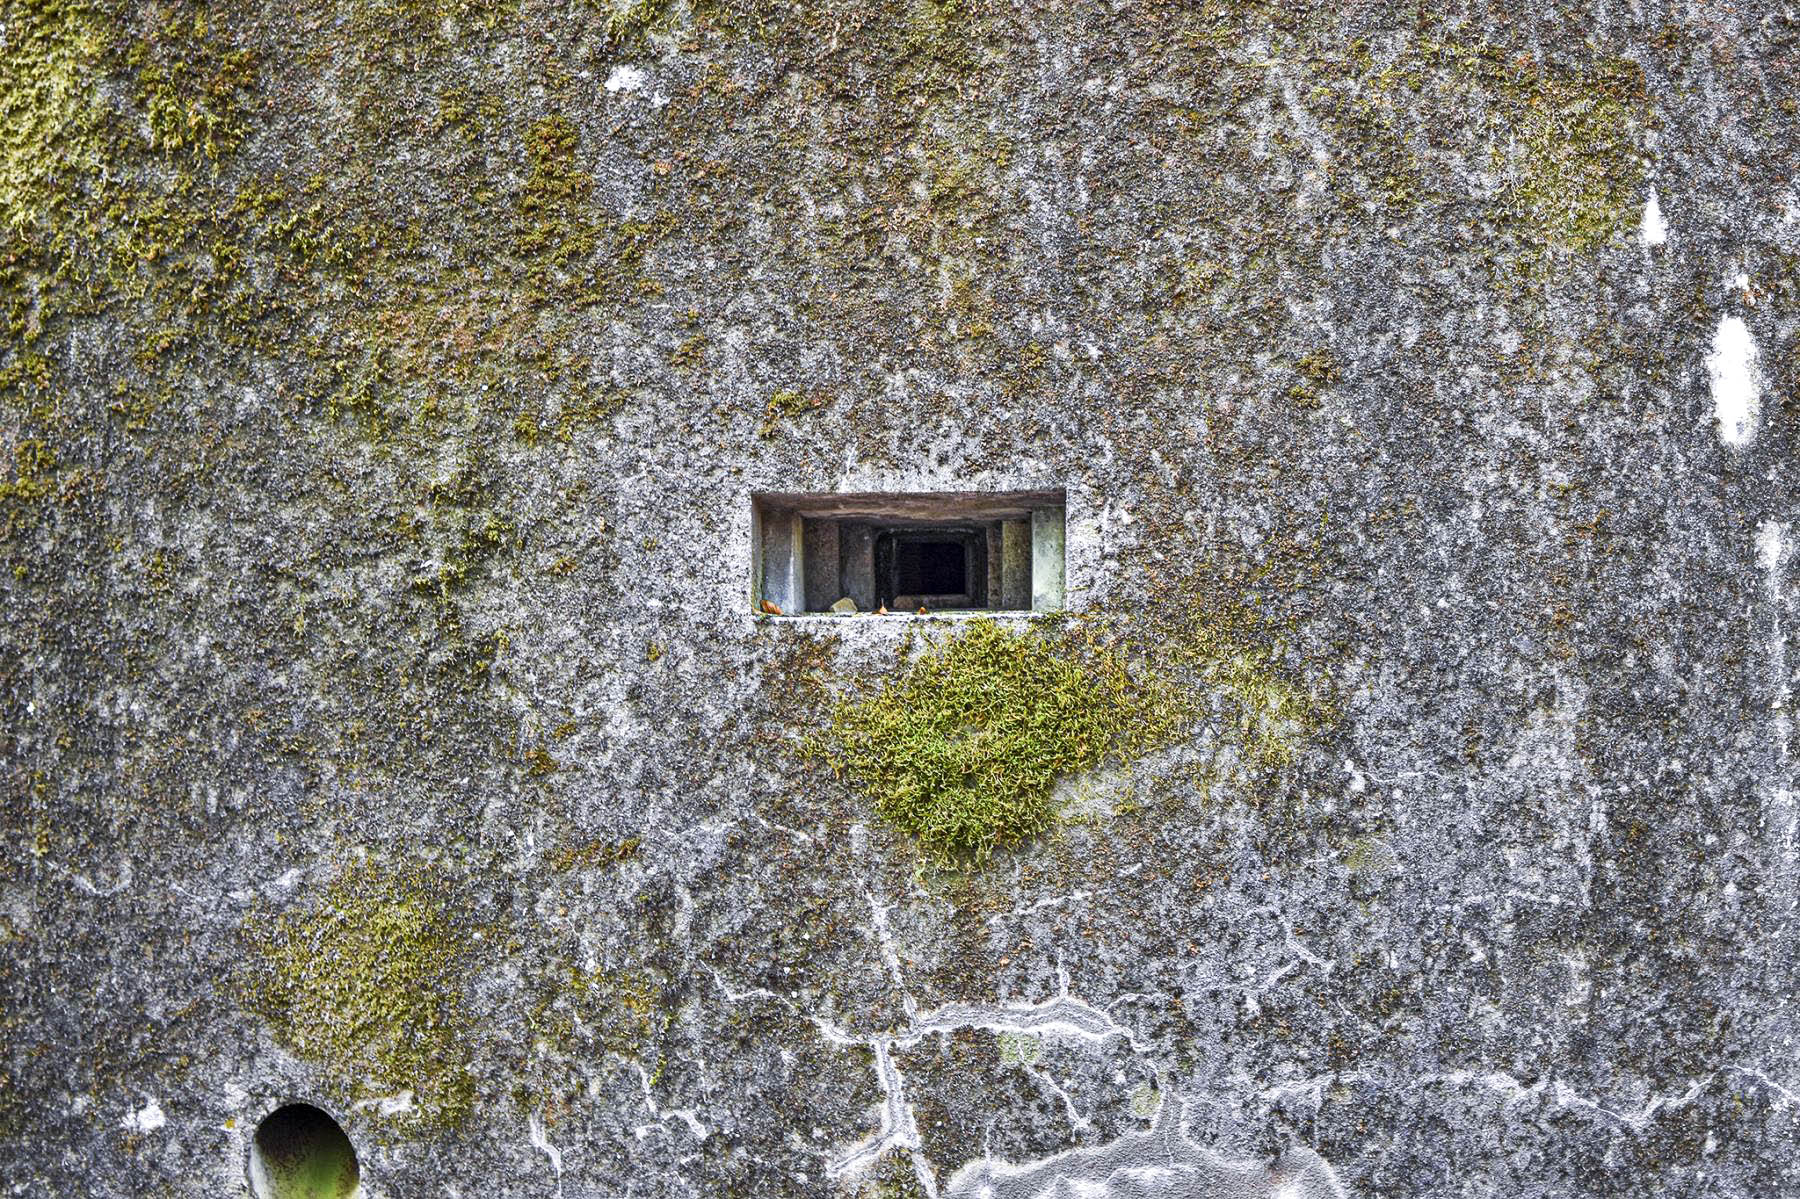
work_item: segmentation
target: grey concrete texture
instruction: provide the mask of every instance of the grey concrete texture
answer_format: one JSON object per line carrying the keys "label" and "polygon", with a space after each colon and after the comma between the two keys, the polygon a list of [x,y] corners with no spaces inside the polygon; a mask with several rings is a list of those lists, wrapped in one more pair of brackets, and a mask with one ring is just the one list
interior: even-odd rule
{"label": "grey concrete texture", "polygon": [[[1800,8],[1773,1],[1405,4],[355,0],[276,6],[0,0],[0,703],[0,1055],[0,1194],[114,1197],[242,1195],[257,1121],[292,1100],[329,1111],[355,1144],[365,1196],[741,1196],[1759,1197],[1800,1193],[1793,680],[1800,585],[1796,337],[1800,279]],[[956,618],[761,620],[751,609],[753,493],[1007,491],[1066,489],[1065,621],[1008,617],[1008,629],[1097,629],[1134,668],[1190,643],[1208,671],[1177,742],[1061,784],[1062,826],[976,870],[938,866],[808,750],[832,713],[968,626]],[[1249,698],[1305,693],[1331,717],[1259,752]],[[804,595],[799,543],[779,594]]]}

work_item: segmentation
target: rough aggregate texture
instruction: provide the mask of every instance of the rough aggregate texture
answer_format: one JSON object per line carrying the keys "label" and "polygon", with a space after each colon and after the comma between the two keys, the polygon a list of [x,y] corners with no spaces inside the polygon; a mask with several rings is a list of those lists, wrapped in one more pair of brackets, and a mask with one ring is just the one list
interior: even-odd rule
{"label": "rough aggregate texture", "polygon": [[[1800,241],[1800,8],[1772,1],[1455,4],[895,0],[298,0],[293,4],[0,0],[0,795],[0,1180],[10,1195],[240,1195],[256,1122],[296,1099],[330,1110],[356,1145],[366,1195],[703,1196],[993,1194],[1764,1196],[1796,1192],[1796,813],[1790,713],[1800,542],[1794,472]],[[874,695],[966,625],[941,617],[760,619],[749,610],[752,491],[1067,488],[1070,627],[1120,661],[1184,688],[1178,739],[1058,780],[1054,825],[977,866],[941,863],[808,750],[840,704]],[[1755,361],[1721,364],[1716,331],[1742,320]]]}

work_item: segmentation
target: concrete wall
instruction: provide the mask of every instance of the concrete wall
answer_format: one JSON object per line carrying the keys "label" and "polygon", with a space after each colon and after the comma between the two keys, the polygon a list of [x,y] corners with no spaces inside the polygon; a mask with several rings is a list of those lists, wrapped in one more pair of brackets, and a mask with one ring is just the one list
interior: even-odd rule
{"label": "concrete wall", "polygon": [[[239,1196],[259,1120],[293,1098],[327,1109],[357,1146],[366,1196],[1098,1195],[1759,1197],[1796,1194],[1794,630],[1800,49],[1790,9],[1774,3],[1351,4],[569,3],[279,5],[6,4],[0,13],[0,1046],[0,1180],[25,1196]],[[1066,620],[1011,615],[1077,668],[1108,652],[1163,700],[1181,735],[1130,764],[1102,759],[1055,780],[1056,825],[977,869],[937,864],[816,751],[841,703],[875,695],[970,620],[761,620],[744,600],[761,559],[785,610],[830,591],[831,554],[752,510],[761,495],[1061,492]],[[997,510],[1009,603],[1047,599],[1024,509]]]}

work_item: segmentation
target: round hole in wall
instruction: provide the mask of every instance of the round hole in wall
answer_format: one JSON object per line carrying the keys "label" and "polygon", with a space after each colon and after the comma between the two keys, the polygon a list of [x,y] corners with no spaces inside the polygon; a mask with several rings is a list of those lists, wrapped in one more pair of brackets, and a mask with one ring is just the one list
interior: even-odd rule
{"label": "round hole in wall", "polygon": [[295,1103],[280,1107],[261,1122],[254,1133],[248,1167],[250,1190],[255,1199],[351,1199],[360,1194],[360,1173],[355,1151],[345,1132],[331,1116],[311,1104]]}

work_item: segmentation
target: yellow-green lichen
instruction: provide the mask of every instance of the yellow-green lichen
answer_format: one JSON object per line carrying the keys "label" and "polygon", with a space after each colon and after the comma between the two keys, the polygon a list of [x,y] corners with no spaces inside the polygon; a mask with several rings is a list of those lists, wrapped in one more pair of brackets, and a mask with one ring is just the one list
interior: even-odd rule
{"label": "yellow-green lichen", "polygon": [[848,699],[835,708],[823,751],[824,759],[868,794],[879,816],[918,839],[924,851],[940,859],[983,863],[999,848],[1015,846],[1050,829],[1058,815],[1051,795],[1057,779],[1093,768],[1109,758],[1128,760],[1170,739],[1185,711],[1171,690],[1132,676],[1116,654],[1035,629],[1015,632],[983,618],[947,643],[928,650],[874,694]]}
{"label": "yellow-green lichen", "polygon": [[1643,161],[1634,141],[1644,122],[1641,72],[1631,63],[1605,62],[1583,73],[1516,67],[1500,79],[1504,140],[1494,149],[1495,165],[1506,174],[1505,203],[1535,238],[1548,246],[1572,252],[1589,252],[1620,238],[1635,220],[1643,178]]}
{"label": "yellow-green lichen", "polygon": [[664,986],[656,973],[644,968],[580,967],[564,962],[540,983],[540,995],[526,1022],[531,1035],[532,1056],[522,1075],[520,1100],[528,1106],[574,1099],[582,1095],[596,1063],[606,1055],[645,1067],[645,1083],[653,1086],[660,1080],[663,1058],[659,1045],[674,1019],[674,1009],[665,1001]]}
{"label": "yellow-green lichen", "polygon": [[1345,855],[1345,868],[1351,873],[1383,872],[1393,869],[1397,863],[1397,858],[1393,851],[1382,838],[1375,836],[1364,836],[1355,841]]}
{"label": "yellow-green lichen", "polygon": [[1191,674],[1227,705],[1226,715],[1233,723],[1231,739],[1248,764],[1261,768],[1279,768],[1289,765],[1313,738],[1336,722],[1335,709],[1284,665],[1282,648],[1258,613],[1245,603],[1226,599],[1208,603],[1197,596],[1173,617],[1162,651],[1174,670]]}
{"label": "yellow-green lichen", "polygon": [[269,1022],[278,1040],[298,1056],[317,1063],[337,1090],[350,1102],[389,1100],[396,1125],[417,1130],[458,1124],[471,1106],[469,1015],[461,990],[470,942],[444,880],[430,869],[399,871],[366,864],[349,868],[304,908],[273,919],[254,919],[245,930],[253,952],[247,980],[251,1006]]}
{"label": "yellow-green lichen", "polygon": [[1001,1032],[996,1036],[996,1048],[1002,1065],[1025,1067],[1035,1065],[1041,1060],[1043,1051],[1041,1038],[1032,1034],[1017,1032]]}

